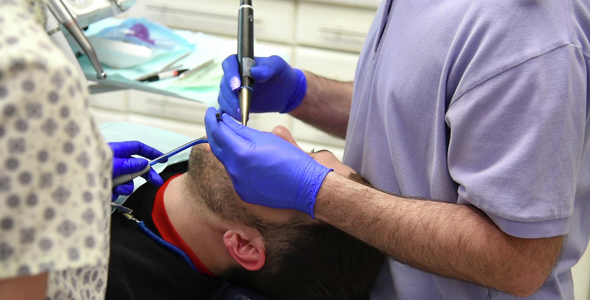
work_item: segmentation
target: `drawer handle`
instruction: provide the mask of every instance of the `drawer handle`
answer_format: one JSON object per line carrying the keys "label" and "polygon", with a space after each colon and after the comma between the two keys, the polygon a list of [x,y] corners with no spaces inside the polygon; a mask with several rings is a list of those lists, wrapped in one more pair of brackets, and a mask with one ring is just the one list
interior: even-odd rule
{"label": "drawer handle", "polygon": [[366,33],[364,32],[352,31],[350,30],[338,29],[322,27],[318,30],[320,30],[320,32],[336,34],[341,35],[345,35],[359,37],[363,37],[363,39],[366,35]]}
{"label": "drawer handle", "polygon": [[198,109],[201,108],[197,106],[178,104],[180,103],[175,103],[165,100],[160,100],[151,98],[147,98],[147,103],[150,104],[160,106],[167,108],[187,109],[192,110]]}
{"label": "drawer handle", "polygon": [[[228,21],[237,22],[238,18],[236,13],[236,16],[232,16],[221,14],[210,13],[191,10],[173,8],[164,6],[159,6],[147,4],[145,9],[161,12],[170,12],[174,13],[183,14],[193,15],[215,19],[219,19]],[[255,24],[262,24],[262,20],[256,18],[254,21]]]}

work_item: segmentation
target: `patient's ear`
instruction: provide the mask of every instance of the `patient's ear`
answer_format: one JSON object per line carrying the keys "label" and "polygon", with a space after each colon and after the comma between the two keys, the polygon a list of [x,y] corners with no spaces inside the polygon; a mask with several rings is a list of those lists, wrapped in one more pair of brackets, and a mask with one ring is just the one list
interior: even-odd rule
{"label": "patient's ear", "polygon": [[231,257],[245,269],[251,271],[256,271],[264,266],[266,257],[264,243],[261,235],[257,235],[253,237],[249,237],[243,232],[234,229],[230,229],[223,235],[223,240],[227,250]]}

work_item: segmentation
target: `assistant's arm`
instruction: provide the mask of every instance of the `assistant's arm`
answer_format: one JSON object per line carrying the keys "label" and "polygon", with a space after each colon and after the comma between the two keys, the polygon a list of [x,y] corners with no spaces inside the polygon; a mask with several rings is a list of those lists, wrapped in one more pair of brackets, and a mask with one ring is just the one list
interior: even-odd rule
{"label": "assistant's arm", "polygon": [[299,106],[289,113],[290,115],[335,136],[344,139],[346,135],[347,125],[349,119],[352,99],[353,87],[353,82],[342,82],[333,80],[304,71],[308,88],[305,96]]}
{"label": "assistant's arm", "polygon": [[352,181],[331,171],[326,177],[318,193],[315,209],[315,217],[339,228],[378,248],[390,256],[401,262],[429,272],[472,282],[497,289],[521,297],[531,295],[542,285],[551,271],[560,252],[563,236],[539,239],[525,239],[509,236],[501,230],[481,211],[473,207],[442,202],[411,199],[387,194]]}
{"label": "assistant's arm", "polygon": [[48,273],[46,272],[40,274],[31,276],[26,276],[15,278],[0,280],[0,299],[25,300],[41,300],[46,299],[45,294],[47,289]]}

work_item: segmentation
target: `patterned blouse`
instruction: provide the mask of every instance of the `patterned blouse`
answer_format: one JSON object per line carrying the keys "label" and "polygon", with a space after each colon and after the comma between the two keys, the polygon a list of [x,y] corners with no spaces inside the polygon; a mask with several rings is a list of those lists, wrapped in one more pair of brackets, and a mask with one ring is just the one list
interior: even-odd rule
{"label": "patterned blouse", "polygon": [[104,299],[109,252],[111,152],[94,123],[88,109],[88,94],[84,78],[51,41],[35,16],[33,6],[21,0],[0,0],[0,280],[46,272],[50,273],[47,292],[47,299]]}

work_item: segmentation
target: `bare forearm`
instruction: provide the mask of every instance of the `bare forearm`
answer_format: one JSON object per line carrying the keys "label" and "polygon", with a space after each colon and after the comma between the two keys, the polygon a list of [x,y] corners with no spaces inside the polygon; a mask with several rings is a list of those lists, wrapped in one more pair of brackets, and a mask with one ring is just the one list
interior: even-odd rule
{"label": "bare forearm", "polygon": [[410,199],[393,196],[355,183],[331,172],[326,178],[318,195],[315,210],[315,216],[369,243],[399,261],[428,272],[472,282],[521,296],[529,295],[538,289],[547,278],[558,256],[563,237],[540,239],[523,239],[512,237],[504,233],[482,212],[472,207],[441,202]]}
{"label": "bare forearm", "polygon": [[38,275],[18,277],[18,278],[0,280],[0,299],[25,300],[45,299],[45,295],[47,287],[48,273],[43,273]]}
{"label": "bare forearm", "polygon": [[304,71],[308,87],[306,95],[301,104],[289,114],[305,122],[330,134],[341,138],[345,138],[350,111],[352,98],[353,82],[341,82],[325,78],[306,71]]}

